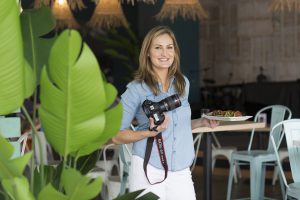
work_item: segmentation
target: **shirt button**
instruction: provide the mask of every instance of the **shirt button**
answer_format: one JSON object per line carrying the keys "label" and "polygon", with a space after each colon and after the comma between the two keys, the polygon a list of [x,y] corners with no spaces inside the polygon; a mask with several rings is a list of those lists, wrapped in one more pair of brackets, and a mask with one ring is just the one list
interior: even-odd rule
{"label": "shirt button", "polygon": [[174,126],[177,126],[177,123],[175,123]]}

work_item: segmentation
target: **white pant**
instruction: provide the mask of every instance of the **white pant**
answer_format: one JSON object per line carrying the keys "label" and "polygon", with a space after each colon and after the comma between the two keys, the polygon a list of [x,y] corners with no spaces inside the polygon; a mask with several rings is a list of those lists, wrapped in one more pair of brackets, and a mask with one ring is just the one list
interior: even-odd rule
{"label": "white pant", "polygon": [[[132,156],[130,171],[129,178],[129,188],[130,192],[142,189],[146,189],[142,194],[149,193],[147,192],[152,192],[161,198],[159,200],[196,200],[194,186],[192,179],[191,172],[189,168],[179,171],[173,172],[168,170],[168,175],[166,180],[161,183],[156,184],[152,186],[148,181],[145,175],[143,168],[143,159],[137,156]],[[163,180],[165,174],[164,170],[158,169],[148,164],[147,169],[147,174],[149,179],[151,183],[154,183]]]}

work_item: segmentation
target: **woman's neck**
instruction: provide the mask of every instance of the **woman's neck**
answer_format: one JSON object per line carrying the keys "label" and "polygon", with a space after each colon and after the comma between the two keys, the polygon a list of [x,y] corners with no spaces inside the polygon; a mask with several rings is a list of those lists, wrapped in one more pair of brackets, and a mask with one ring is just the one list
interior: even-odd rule
{"label": "woman's neck", "polygon": [[157,71],[156,73],[158,77],[160,82],[161,82],[162,86],[162,90],[165,92],[168,90],[169,86],[168,71],[169,70],[160,70],[162,71]]}

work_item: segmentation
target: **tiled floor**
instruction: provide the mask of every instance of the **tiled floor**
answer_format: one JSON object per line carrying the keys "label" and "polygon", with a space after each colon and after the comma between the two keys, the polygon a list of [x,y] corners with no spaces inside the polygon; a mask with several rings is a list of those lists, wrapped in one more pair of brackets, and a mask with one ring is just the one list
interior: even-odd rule
{"label": "tiled floor", "polygon": [[[213,174],[212,196],[212,200],[225,200],[227,192],[228,172],[228,168],[216,168]],[[249,170],[242,170],[242,177],[237,184],[234,184],[232,191],[232,198],[234,199],[238,198],[249,197],[250,188],[249,181]],[[280,190],[280,185],[278,181],[275,186],[272,186],[271,181],[272,171],[268,171],[266,175],[267,177],[265,187],[265,196],[280,200],[282,198]],[[194,170],[192,175],[194,180],[196,194],[197,196],[197,200],[203,199],[203,180],[202,167],[197,166]]]}

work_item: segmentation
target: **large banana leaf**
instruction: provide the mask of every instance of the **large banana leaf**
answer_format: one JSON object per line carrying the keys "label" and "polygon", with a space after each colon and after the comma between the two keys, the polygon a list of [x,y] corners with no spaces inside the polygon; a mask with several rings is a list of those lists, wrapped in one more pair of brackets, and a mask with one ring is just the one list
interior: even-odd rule
{"label": "large banana leaf", "polygon": [[23,10],[21,17],[22,34],[24,43],[24,51],[25,57],[29,63],[32,67],[37,78],[37,83],[39,83],[40,77],[40,72],[43,66],[47,64],[50,49],[53,44],[55,37],[51,38],[41,38],[55,28],[55,21],[52,15],[51,9],[43,5],[41,8],[29,10]]}
{"label": "large banana leaf", "polygon": [[[83,42],[78,32],[69,30],[63,32],[56,40],[50,52],[49,65],[49,69],[43,69],[41,79],[41,99],[40,116],[47,140],[60,155],[66,156],[71,153],[77,156],[87,155],[95,150],[110,137],[114,135],[119,128],[121,119],[121,112],[120,105],[107,110],[108,105],[112,103],[113,96],[116,96],[116,90],[110,85],[103,82],[97,61],[91,50]],[[116,126],[116,131],[103,134],[109,124]],[[108,123],[107,119],[111,112],[116,118]],[[114,95],[107,96],[110,92]]]}
{"label": "large banana leaf", "polygon": [[24,97],[25,90],[24,85],[24,64],[23,47],[20,26],[19,14],[18,7],[16,1],[8,0],[1,0],[0,3],[0,69],[0,111],[0,115],[4,115],[9,113],[15,110],[22,105]]}
{"label": "large banana leaf", "polygon": [[79,172],[73,169],[68,169],[63,171],[62,177],[61,181],[65,191],[65,194],[61,193],[54,189],[54,187],[50,184],[45,187],[41,192],[38,199],[41,200],[54,200],[52,199],[59,200],[88,200],[92,199],[98,195],[101,190],[102,182],[102,181],[101,177],[93,180],[90,178],[86,176],[81,175]]}

